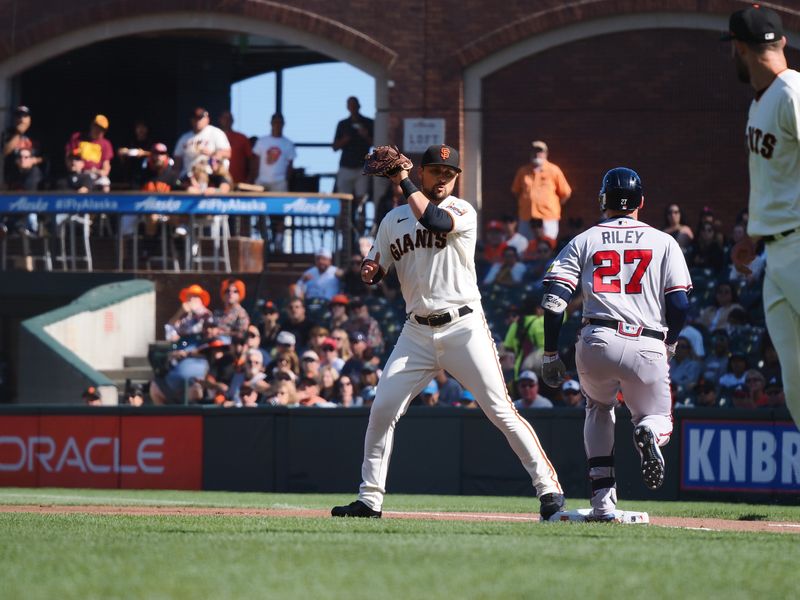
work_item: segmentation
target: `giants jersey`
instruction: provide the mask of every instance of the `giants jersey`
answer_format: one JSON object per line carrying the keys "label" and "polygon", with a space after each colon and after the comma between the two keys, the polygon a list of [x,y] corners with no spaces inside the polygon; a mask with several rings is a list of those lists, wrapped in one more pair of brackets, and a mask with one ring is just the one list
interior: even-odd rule
{"label": "giants jersey", "polygon": [[394,263],[398,276],[407,311],[421,316],[425,316],[460,307],[480,300],[474,261],[477,226],[477,213],[470,203],[450,195],[438,205],[452,217],[454,224],[453,230],[447,233],[429,231],[419,223],[408,205],[399,206],[388,213],[381,222],[374,245],[366,257],[373,260],[380,253],[380,265],[385,271]]}
{"label": "giants jersey", "polygon": [[544,278],[545,282],[557,282],[573,291],[580,285],[582,289],[584,317],[610,319],[655,330],[666,331],[665,306],[664,295],[677,290],[690,291],[691,281],[686,261],[676,241],[669,235],[635,219],[624,217],[615,217],[606,220],[578,235],[557,256]]}
{"label": "giants jersey", "polygon": [[750,107],[746,133],[746,139],[749,155],[750,186],[748,234],[761,236],[778,233],[800,226],[800,72],[788,69],[777,76],[760,98],[753,101]]}

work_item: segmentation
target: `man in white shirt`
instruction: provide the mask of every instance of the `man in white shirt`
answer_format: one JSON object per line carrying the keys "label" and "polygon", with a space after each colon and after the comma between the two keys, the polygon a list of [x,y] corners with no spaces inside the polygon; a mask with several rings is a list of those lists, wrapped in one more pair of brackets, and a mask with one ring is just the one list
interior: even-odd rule
{"label": "man in white shirt", "polygon": [[231,155],[231,146],[225,133],[220,129],[210,124],[210,114],[205,108],[197,107],[192,112],[190,120],[192,125],[192,129],[183,134],[177,141],[174,152],[175,168],[181,178],[185,176],[190,170],[195,161],[202,156],[213,158],[218,160],[229,159]]}
{"label": "man in white shirt", "polygon": [[293,167],[293,162],[296,157],[296,151],[294,143],[283,135],[283,130],[285,123],[283,116],[279,113],[275,113],[271,119],[271,133],[258,139],[253,149],[253,165],[250,171],[256,174],[255,183],[264,187],[265,191],[288,191]]}
{"label": "man in white shirt", "polygon": [[515,408],[519,409],[538,408],[553,408],[553,403],[545,397],[538,394],[538,377],[533,371],[527,370],[520,373],[515,386],[519,397],[514,403]]}
{"label": "man in white shirt", "polygon": [[323,298],[329,301],[339,292],[339,280],[336,276],[336,267],[332,265],[332,254],[329,250],[322,248],[315,253],[315,266],[306,270],[296,284],[296,296],[302,299]]}

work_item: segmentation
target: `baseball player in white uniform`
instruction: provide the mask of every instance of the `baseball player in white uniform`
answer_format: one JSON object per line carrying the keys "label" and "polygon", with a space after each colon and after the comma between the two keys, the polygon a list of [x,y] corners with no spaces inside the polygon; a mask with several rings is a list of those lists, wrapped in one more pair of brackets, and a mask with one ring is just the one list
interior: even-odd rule
{"label": "baseball player in white uniform", "polygon": [[554,387],[562,383],[565,367],[557,352],[563,313],[571,296],[579,286],[582,290],[584,323],[576,347],[576,362],[582,390],[587,399],[584,438],[592,490],[590,518],[603,521],[614,519],[617,498],[614,465],[615,408],[620,390],[632,415],[635,445],[640,453],[643,480],[650,489],[657,489],[663,484],[665,468],[660,448],[669,441],[672,430],[670,383],[668,361],[685,321],[691,280],[681,249],[671,236],[638,220],[638,212],[644,201],[641,180],[635,171],[620,166],[605,173],[600,194],[601,209],[606,212],[606,218],[570,241],[556,258],[544,279],[547,286],[542,304],[545,309],[545,349],[541,376],[547,384]]}
{"label": "baseball player in white uniform", "polygon": [[767,261],[763,290],[763,300],[767,327],[780,360],[786,403],[796,424],[800,424],[800,278],[797,274],[796,260],[800,253],[800,73],[788,68],[784,52],[786,41],[779,15],[768,8],[754,6],[737,12],[730,17],[729,34],[723,37],[732,41],[732,51],[740,80],[751,85],[757,93],[750,107],[746,133],[750,180],[748,236],[734,247],[732,256],[736,269],[749,275],[748,265],[755,256],[755,244],[759,238],[765,242]]}
{"label": "baseball player in white uniform", "polygon": [[332,516],[380,518],[396,424],[412,400],[441,369],[445,369],[475,396],[476,401],[489,418],[503,433],[531,477],[540,500],[540,513],[545,519],[564,508],[564,496],[554,468],[548,459],[531,425],[520,416],[507,392],[493,339],[482,310],[474,263],[477,229],[477,213],[469,203],[452,195],[460,169],[458,151],[447,145],[430,146],[422,157],[421,172],[422,190],[417,190],[404,169],[391,176],[393,183],[400,185],[409,203],[391,210],[380,224],[374,245],[362,265],[362,279],[369,284],[377,283],[391,265],[395,266],[409,316],[379,382],[366,433],[362,477],[358,500],[348,505],[333,507]]}

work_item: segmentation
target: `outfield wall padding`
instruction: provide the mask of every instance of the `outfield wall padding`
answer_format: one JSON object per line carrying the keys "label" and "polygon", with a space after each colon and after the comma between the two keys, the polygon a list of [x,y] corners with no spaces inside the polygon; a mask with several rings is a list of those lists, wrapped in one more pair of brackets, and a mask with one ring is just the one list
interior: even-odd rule
{"label": "outfield wall padding", "polygon": [[[110,407],[0,406],[0,486],[63,485],[69,487],[144,487],[266,492],[357,493],[369,409],[297,409],[281,408],[225,409],[217,407]],[[672,440],[664,449],[668,475],[662,488],[653,493],[641,481],[638,455],[633,446],[629,412],[617,408],[616,443],[616,475],[620,499],[749,501],[800,504],[800,434],[785,409],[744,411],[689,409],[676,412]],[[450,408],[411,407],[398,424],[387,488],[389,493],[535,496],[530,479],[502,435],[480,411]],[[583,411],[566,409],[520,411],[534,426],[568,496],[587,498],[589,493],[583,445]]]}

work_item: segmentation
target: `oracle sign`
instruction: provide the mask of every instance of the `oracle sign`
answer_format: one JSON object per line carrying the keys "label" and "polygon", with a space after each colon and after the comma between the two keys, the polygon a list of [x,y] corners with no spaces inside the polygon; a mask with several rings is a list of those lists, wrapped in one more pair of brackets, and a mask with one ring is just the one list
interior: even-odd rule
{"label": "oracle sign", "polygon": [[202,418],[198,416],[114,416],[86,415],[82,416],[13,416],[0,419],[0,485],[123,488],[202,489]]}

